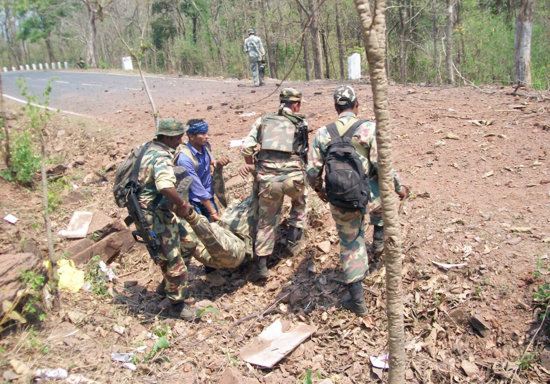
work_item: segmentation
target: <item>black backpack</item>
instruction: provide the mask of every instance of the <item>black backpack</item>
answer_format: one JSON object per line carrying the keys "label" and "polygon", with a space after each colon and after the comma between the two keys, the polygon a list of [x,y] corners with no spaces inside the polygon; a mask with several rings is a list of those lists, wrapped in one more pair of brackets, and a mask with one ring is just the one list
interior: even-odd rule
{"label": "black backpack", "polygon": [[145,153],[151,144],[151,141],[144,144],[133,148],[127,157],[117,168],[113,188],[113,192],[116,204],[120,207],[127,207],[128,195],[131,193],[135,193],[137,197],[141,191],[142,187],[138,182],[138,175],[142,158]]}
{"label": "black backpack", "polygon": [[352,143],[351,139],[358,126],[367,121],[365,120],[359,120],[352,125],[341,137],[335,123],[327,124],[327,129],[331,137],[331,140],[328,146],[325,159],[325,187],[328,201],[335,206],[351,210],[359,210],[365,207],[369,198],[370,192],[368,175],[364,172],[363,167],[356,150]]}

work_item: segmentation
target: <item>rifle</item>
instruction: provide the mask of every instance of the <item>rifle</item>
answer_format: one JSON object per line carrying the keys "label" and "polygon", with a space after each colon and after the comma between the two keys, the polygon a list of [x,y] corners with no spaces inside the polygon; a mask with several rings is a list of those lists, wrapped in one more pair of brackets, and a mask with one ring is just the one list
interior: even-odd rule
{"label": "rifle", "polygon": [[308,158],[309,141],[308,140],[308,127],[307,123],[302,120],[296,126],[297,130],[298,142],[299,142],[298,147],[296,152],[302,160],[304,164],[307,164]]}
{"label": "rifle", "polygon": [[161,246],[160,240],[152,229],[150,229],[138,200],[137,194],[134,188],[130,188],[130,192],[128,193],[126,206],[129,216],[124,221],[128,227],[132,222],[135,224],[136,230],[132,231],[132,236],[136,242],[145,244],[148,251],[155,264],[158,264],[159,254]]}

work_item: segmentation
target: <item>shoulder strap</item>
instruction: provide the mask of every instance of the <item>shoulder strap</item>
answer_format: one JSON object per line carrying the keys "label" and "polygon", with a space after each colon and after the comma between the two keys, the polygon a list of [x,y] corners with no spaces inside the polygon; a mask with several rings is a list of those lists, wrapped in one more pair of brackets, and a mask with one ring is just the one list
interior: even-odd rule
{"label": "shoulder strap", "polygon": [[333,122],[327,125],[326,124],[326,128],[331,137],[331,141],[339,137],[340,137],[336,124]]}
{"label": "shoulder strap", "polygon": [[193,164],[195,171],[197,171],[199,166],[198,161],[195,157],[190,149],[187,145],[188,144],[182,144],[178,155],[181,154],[183,154],[190,159],[193,163]]}
{"label": "shoulder strap", "polygon": [[359,120],[357,121],[351,125],[351,127],[347,129],[345,133],[341,136],[344,137],[351,138],[355,133],[356,129],[362,124],[368,121],[366,120]]}
{"label": "shoulder strap", "polygon": [[138,176],[141,164],[142,159],[145,153],[152,143],[151,141],[150,141],[143,145],[141,149],[134,165],[134,167],[130,176],[130,181],[134,183],[137,183]]}

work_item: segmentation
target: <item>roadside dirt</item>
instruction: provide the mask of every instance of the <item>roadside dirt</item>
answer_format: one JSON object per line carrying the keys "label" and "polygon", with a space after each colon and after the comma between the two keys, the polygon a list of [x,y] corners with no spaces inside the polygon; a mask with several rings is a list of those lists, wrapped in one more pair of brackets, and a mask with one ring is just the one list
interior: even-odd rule
{"label": "roadside dirt", "polygon": [[[550,381],[550,350],[548,344],[548,323],[540,324],[548,302],[535,301],[533,293],[545,284],[550,284],[550,93],[540,93],[530,97],[513,97],[509,88],[445,88],[394,85],[390,87],[394,167],[412,192],[400,215],[403,233],[403,292],[408,383],[544,383]],[[59,309],[49,314],[46,321],[28,326],[11,326],[2,333],[0,365],[5,381],[22,379],[12,361],[17,360],[32,371],[43,368],[65,368],[73,378],[104,383],[363,383],[380,381],[368,358],[388,353],[385,308],[385,275],[383,267],[363,281],[370,314],[361,319],[341,309],[338,301],[345,292],[338,255],[338,240],[329,211],[311,192],[307,249],[291,258],[279,255],[268,263],[272,274],[264,288],[246,281],[248,265],[233,271],[224,270],[205,275],[202,266],[192,261],[190,272],[196,309],[207,309],[195,324],[158,315],[167,304],[154,291],[162,277],[141,245],[115,259],[110,265],[118,276],[104,297],[90,292],[60,293]],[[121,108],[90,121],[57,115],[49,148],[67,169],[62,173],[75,188],[61,190],[62,202],[53,214],[53,233],[65,228],[74,210],[89,210],[115,219],[126,216],[113,202],[111,190],[115,167],[132,147],[153,137],[153,119],[142,99],[124,100]],[[199,117],[209,121],[214,154],[232,158],[224,174],[235,186],[230,192],[233,198],[245,197],[251,184],[238,178],[237,171],[242,162],[238,148],[229,148],[229,140],[244,138],[257,116],[277,108],[278,93],[274,79],[259,89],[234,79],[195,89],[186,100],[156,101],[162,117],[176,116],[182,120]],[[40,191],[28,191],[6,182],[0,184],[0,215],[13,214],[21,220],[15,225],[0,222],[0,254],[19,252],[33,242],[46,256],[46,240],[40,225]],[[247,364],[239,356],[239,351],[278,317],[290,324],[301,322],[317,326],[316,333],[269,371]],[[302,108],[313,131],[337,117],[331,103],[336,82],[285,83],[303,91],[306,100]],[[356,83],[362,118],[374,119],[370,84]],[[111,359],[111,353],[135,353],[136,372]],[[148,360],[155,341],[153,334],[164,334],[170,345]],[[61,255],[71,242],[57,237],[56,250]],[[110,111],[113,103],[107,96],[94,106]],[[331,251],[324,253],[318,245],[329,239]],[[12,117],[18,114],[15,104],[7,104]],[[447,269],[433,263],[460,264]],[[476,319],[488,328],[480,334]],[[134,351],[143,344],[146,352]],[[382,381],[387,382],[387,371],[382,374]],[[10,119],[13,128],[18,120]]]}

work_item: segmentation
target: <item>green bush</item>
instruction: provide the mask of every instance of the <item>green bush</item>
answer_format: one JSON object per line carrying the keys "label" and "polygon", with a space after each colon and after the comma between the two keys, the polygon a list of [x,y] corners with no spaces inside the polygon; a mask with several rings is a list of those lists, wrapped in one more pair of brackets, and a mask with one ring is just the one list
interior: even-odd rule
{"label": "green bush", "polygon": [[26,186],[31,186],[33,177],[40,168],[41,164],[38,148],[36,148],[35,141],[32,135],[28,131],[15,136],[10,147],[10,157],[12,164],[7,170],[0,171],[0,176],[9,181],[16,181]]}

